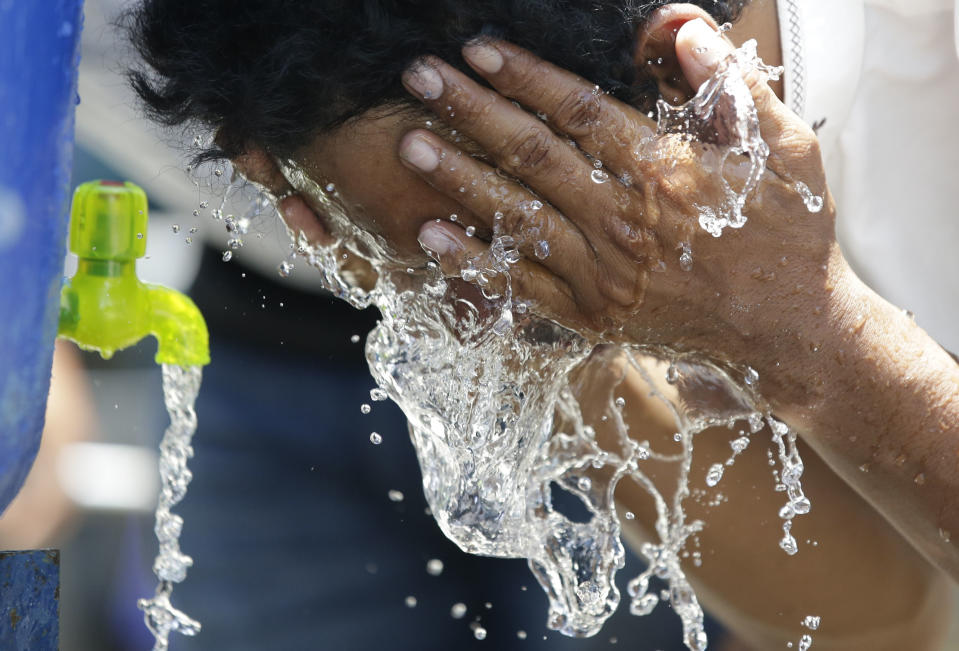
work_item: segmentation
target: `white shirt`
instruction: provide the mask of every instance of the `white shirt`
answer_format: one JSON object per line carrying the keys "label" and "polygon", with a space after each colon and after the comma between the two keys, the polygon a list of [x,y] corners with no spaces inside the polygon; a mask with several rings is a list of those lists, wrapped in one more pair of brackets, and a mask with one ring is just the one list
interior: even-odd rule
{"label": "white shirt", "polygon": [[959,127],[959,61],[956,34],[959,8],[954,0],[778,0],[785,69],[786,103],[811,125],[826,120],[819,131],[829,182],[838,206],[837,233],[845,255],[863,280],[889,301],[916,314],[918,323],[948,350],[959,350]]}

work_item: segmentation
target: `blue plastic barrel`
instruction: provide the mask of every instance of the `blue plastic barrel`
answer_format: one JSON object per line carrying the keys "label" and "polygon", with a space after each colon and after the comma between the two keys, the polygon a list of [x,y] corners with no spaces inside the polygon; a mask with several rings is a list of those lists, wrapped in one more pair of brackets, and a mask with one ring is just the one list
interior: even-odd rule
{"label": "blue plastic barrel", "polygon": [[67,226],[79,54],[79,38],[82,25],[82,0],[0,0],[0,513],[18,492],[36,455],[42,431],[52,363]]}

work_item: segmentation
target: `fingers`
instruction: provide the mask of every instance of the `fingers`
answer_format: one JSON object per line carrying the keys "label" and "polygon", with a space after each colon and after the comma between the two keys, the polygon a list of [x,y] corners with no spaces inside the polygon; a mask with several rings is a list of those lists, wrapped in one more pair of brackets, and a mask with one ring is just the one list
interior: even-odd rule
{"label": "fingers", "polygon": [[335,239],[326,228],[318,217],[299,195],[291,195],[286,197],[279,202],[279,209],[285,223],[294,234],[303,233],[308,242],[315,243],[325,246],[329,246],[335,243]]}
{"label": "fingers", "polygon": [[589,182],[594,169],[584,156],[555,134],[548,126],[495,91],[482,87],[464,74],[435,58],[429,58],[403,73],[403,81],[409,91],[419,98],[448,124],[461,131],[479,144],[483,150],[492,156],[500,168],[522,180],[561,211],[568,214],[582,206],[585,192],[594,191],[597,184]]}
{"label": "fingers", "polygon": [[557,67],[514,45],[499,41],[478,41],[463,47],[463,56],[469,65],[492,84],[495,89],[541,115],[559,131],[572,137],[583,150],[601,161],[618,176],[630,168],[632,147],[640,140],[640,127],[655,129],[655,123],[642,113],[601,92],[598,87],[575,74]]}
{"label": "fingers", "polygon": [[400,143],[400,159],[420,174],[428,183],[460,204],[483,221],[490,231],[513,236],[522,255],[539,262],[555,273],[571,280],[576,271],[569,268],[570,262],[593,258],[591,248],[579,229],[551,206],[542,202],[521,186],[499,175],[489,166],[465,154],[431,132],[416,130],[406,135]]}
{"label": "fingers", "polygon": [[[421,227],[419,238],[422,248],[439,263],[445,276],[458,277],[480,287],[487,296],[502,295],[505,290],[506,275],[489,270],[489,245],[476,238],[467,236],[463,229],[454,224],[437,220],[428,222]],[[527,304],[537,314],[574,328],[583,324],[578,322],[579,309],[568,286],[565,282],[542,266],[529,260],[522,259],[510,266],[508,279],[513,296],[514,307],[521,302]]]}
{"label": "fingers", "polygon": [[287,227],[296,235],[302,232],[309,242],[327,246],[333,244],[335,240],[318,216],[299,195],[293,193],[294,189],[283,175],[272,156],[261,149],[253,149],[236,157],[232,161],[234,168],[248,181],[257,185],[276,197],[284,197],[278,203],[278,209]]}

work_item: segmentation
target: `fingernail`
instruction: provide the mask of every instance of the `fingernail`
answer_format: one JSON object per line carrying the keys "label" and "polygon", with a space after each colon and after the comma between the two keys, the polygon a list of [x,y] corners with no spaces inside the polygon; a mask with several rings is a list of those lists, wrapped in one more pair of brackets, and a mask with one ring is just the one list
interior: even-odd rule
{"label": "fingernail", "polygon": [[405,142],[401,148],[400,155],[403,159],[418,169],[424,172],[431,172],[439,165],[439,157],[435,149],[428,143],[421,138],[415,137]]}
{"label": "fingernail", "polygon": [[692,56],[698,64],[712,71],[731,51],[730,45],[723,39],[719,33],[712,28],[700,17],[684,24],[677,34],[677,41],[686,40],[690,43]]}
{"label": "fingernail", "polygon": [[442,227],[427,224],[422,229],[419,235],[418,240],[421,246],[429,253],[438,256],[442,256],[447,254],[452,250],[455,243],[446,231]]}
{"label": "fingernail", "polygon": [[443,79],[434,67],[419,62],[414,64],[403,73],[403,81],[415,92],[425,99],[430,100],[438,98],[443,92]]}
{"label": "fingernail", "polygon": [[494,47],[485,43],[469,43],[463,49],[463,56],[473,67],[487,74],[495,74],[501,70],[504,62],[502,54]]}

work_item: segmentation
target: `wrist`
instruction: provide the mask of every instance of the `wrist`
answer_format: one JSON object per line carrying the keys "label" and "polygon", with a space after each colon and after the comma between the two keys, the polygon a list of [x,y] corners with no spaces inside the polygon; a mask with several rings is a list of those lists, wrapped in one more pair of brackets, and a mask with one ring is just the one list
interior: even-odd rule
{"label": "wrist", "polygon": [[754,318],[756,334],[744,339],[745,353],[742,358],[761,375],[757,388],[772,410],[785,416],[816,411],[832,396],[836,385],[844,384],[857,359],[864,353],[863,326],[876,316],[878,297],[856,277],[836,246],[815,272],[803,275],[798,281],[786,282],[778,295],[766,301]]}

